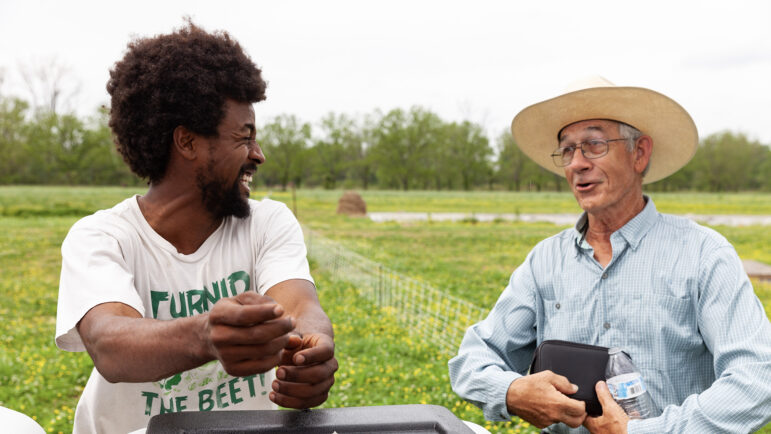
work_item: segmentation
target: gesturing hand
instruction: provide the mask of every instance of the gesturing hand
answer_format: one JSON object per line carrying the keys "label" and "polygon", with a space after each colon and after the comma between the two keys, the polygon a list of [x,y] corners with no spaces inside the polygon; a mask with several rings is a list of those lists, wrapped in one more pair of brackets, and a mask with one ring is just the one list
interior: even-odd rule
{"label": "gesturing hand", "polygon": [[281,406],[289,408],[302,409],[310,408],[321,404],[327,399],[328,393],[334,382],[334,374],[338,368],[338,364],[334,356],[334,343],[331,337],[325,334],[320,333],[302,336],[292,335],[283,352],[276,374],[277,379],[272,384],[273,391],[268,395],[272,401]]}
{"label": "gesturing hand", "polygon": [[234,297],[219,300],[209,313],[206,339],[208,339],[210,350],[213,356],[220,361],[225,371],[234,376],[245,376],[268,371],[277,365],[281,359],[282,351],[289,341],[289,333],[295,328],[295,322],[291,317],[280,318],[285,310],[271,298],[251,291],[247,291]]}
{"label": "gesturing hand", "polygon": [[566,394],[577,393],[578,387],[570,383],[567,378],[547,370],[534,374],[521,377],[512,382],[507,392],[506,402],[509,411],[539,428],[543,428],[560,421],[572,427],[577,427],[581,425],[586,417],[585,402],[569,398]]}
{"label": "gesturing hand", "polygon": [[587,417],[584,422],[584,426],[592,433],[627,433],[627,424],[629,419],[625,412],[614,400],[605,382],[599,381],[595,387],[599,400],[603,409],[603,415],[596,417]]}

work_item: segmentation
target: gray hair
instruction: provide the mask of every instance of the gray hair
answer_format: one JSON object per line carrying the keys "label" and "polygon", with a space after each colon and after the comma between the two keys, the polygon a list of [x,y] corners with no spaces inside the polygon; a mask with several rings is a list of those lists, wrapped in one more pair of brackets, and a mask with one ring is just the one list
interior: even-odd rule
{"label": "gray hair", "polygon": [[[635,147],[636,142],[643,134],[641,131],[630,125],[619,121],[617,121],[618,125],[618,130],[621,137],[627,137],[626,148],[628,152],[633,152]],[[646,175],[650,166],[650,159],[642,174],[643,178]]]}

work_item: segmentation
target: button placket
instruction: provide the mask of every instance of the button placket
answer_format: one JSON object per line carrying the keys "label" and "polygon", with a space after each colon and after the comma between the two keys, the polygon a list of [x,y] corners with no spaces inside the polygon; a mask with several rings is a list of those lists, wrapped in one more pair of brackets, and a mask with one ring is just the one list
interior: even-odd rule
{"label": "button placket", "polygon": [[[604,298],[608,296],[608,287],[607,283],[608,273],[606,268],[602,273],[598,286],[599,286]],[[603,300],[603,315],[605,319],[602,325],[604,332],[608,332],[611,327],[610,321],[607,321],[608,315],[608,311],[605,303]]]}

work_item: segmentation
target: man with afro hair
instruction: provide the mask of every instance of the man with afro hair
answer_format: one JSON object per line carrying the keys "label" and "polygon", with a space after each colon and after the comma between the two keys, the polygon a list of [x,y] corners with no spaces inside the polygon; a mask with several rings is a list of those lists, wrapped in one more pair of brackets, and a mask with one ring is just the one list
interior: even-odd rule
{"label": "man with afro hair", "polygon": [[124,56],[111,70],[107,88],[111,96],[110,124],[117,148],[134,173],[148,180],[148,191],[76,222],[63,242],[56,339],[59,349],[89,352],[95,367],[84,389],[75,414],[74,433],[123,433],[144,429],[151,417],[164,412],[269,409],[279,406],[301,409],[317,406],[326,400],[337,370],[332,327],[317,298],[300,226],[286,205],[266,199],[259,201],[249,199],[251,178],[265,159],[257,140],[253,103],[266,99],[261,71],[226,32],[208,33],[190,22],[171,34],[133,40]]}

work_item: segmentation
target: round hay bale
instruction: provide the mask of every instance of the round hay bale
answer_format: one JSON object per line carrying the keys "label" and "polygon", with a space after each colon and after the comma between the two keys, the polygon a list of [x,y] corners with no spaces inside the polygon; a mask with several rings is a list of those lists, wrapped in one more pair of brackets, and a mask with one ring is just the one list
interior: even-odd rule
{"label": "round hay bale", "polygon": [[367,212],[366,209],[366,204],[360,195],[353,191],[346,191],[338,201],[337,214],[342,214],[352,216],[365,216]]}

